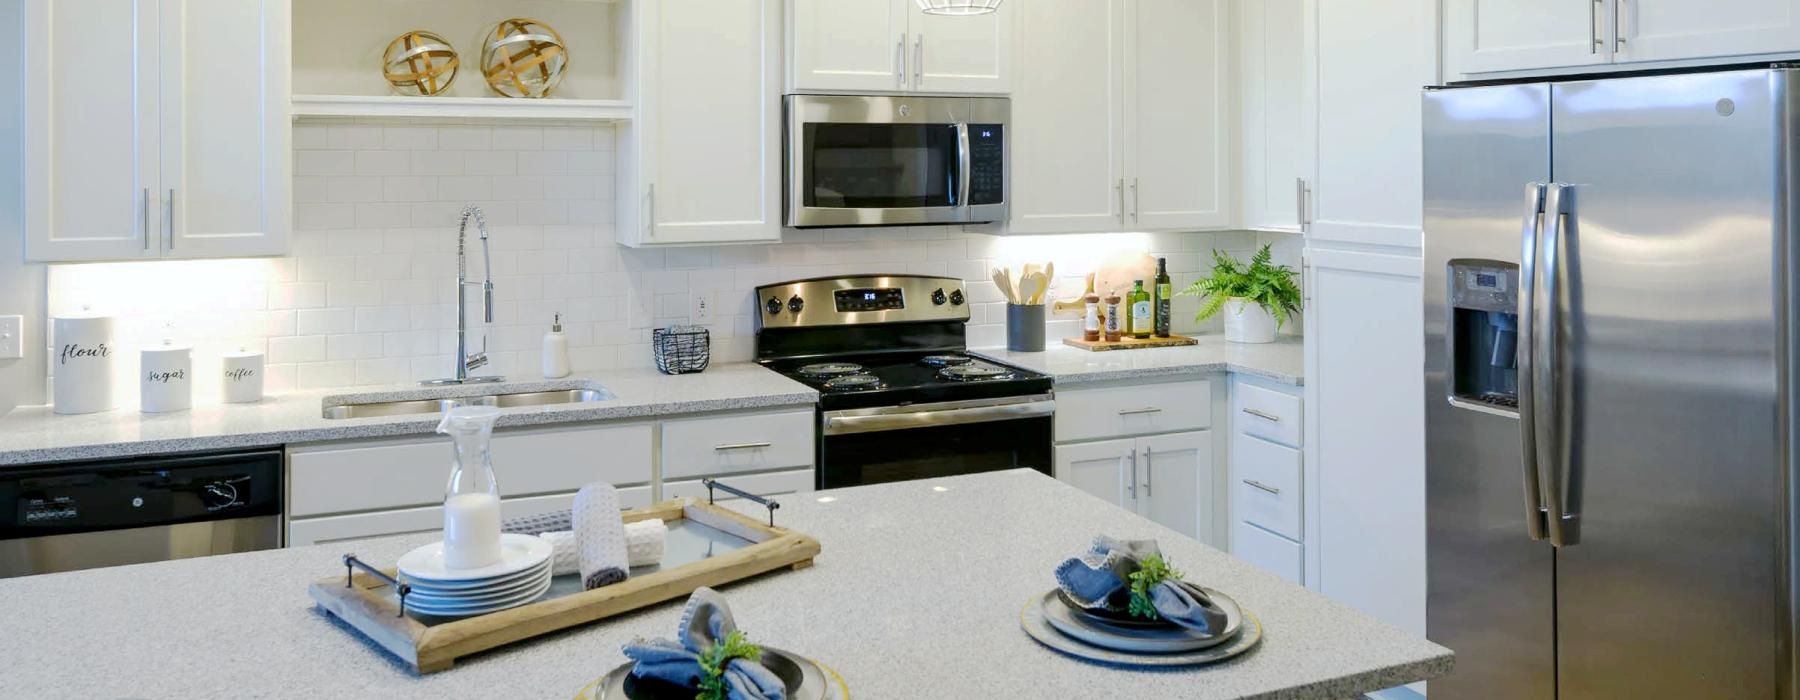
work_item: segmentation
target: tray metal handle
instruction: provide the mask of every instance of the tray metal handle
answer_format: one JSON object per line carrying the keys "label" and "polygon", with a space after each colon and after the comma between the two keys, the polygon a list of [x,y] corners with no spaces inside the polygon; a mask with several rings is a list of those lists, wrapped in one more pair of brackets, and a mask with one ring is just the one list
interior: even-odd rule
{"label": "tray metal handle", "polygon": [[411,592],[410,585],[399,581],[394,577],[388,575],[377,568],[359,559],[353,554],[345,554],[342,559],[346,569],[346,588],[353,587],[353,577],[356,569],[360,569],[369,575],[385,582],[394,588],[398,595],[399,607],[398,617],[404,617],[406,610],[406,598]]}
{"label": "tray metal handle", "polygon": [[778,502],[711,479],[702,479],[702,484],[708,489],[708,504],[714,503],[714,489],[720,490],[757,503],[764,506],[768,512],[768,522],[770,527],[774,527],[774,511],[781,507]]}

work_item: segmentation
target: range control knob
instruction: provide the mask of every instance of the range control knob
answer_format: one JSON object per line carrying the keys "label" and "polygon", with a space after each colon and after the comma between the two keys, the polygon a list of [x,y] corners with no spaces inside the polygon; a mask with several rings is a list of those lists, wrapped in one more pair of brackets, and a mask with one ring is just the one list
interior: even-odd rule
{"label": "range control knob", "polygon": [[765,302],[765,307],[769,315],[776,315],[782,310],[782,303],[777,297],[771,297]]}
{"label": "range control knob", "polygon": [[236,486],[228,482],[222,481],[216,481],[201,487],[200,496],[203,503],[209,511],[214,511],[229,507],[238,503],[238,492]]}
{"label": "range control knob", "polygon": [[959,288],[951,292],[949,299],[951,304],[960,306],[965,303],[965,297]]}
{"label": "range control knob", "polygon": [[790,297],[787,303],[788,310],[794,313],[800,313],[804,307],[804,301],[797,295]]}
{"label": "range control knob", "polygon": [[947,299],[945,292],[942,288],[938,288],[931,294],[931,300],[934,305],[942,305],[946,303]]}

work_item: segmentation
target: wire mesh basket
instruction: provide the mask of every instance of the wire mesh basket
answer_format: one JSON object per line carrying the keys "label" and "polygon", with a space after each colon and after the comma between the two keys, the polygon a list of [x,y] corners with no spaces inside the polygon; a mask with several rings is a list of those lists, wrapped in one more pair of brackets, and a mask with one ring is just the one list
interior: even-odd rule
{"label": "wire mesh basket", "polygon": [[659,371],[667,375],[701,372],[708,367],[710,359],[710,333],[706,328],[697,326],[676,326],[654,330],[652,343],[655,362]]}

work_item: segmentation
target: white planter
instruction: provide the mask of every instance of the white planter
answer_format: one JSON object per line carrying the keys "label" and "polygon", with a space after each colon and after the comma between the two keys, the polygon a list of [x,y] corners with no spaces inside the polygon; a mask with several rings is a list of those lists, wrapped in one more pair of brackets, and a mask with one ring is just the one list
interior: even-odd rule
{"label": "white planter", "polygon": [[1258,304],[1248,302],[1241,298],[1231,298],[1226,301],[1223,310],[1225,336],[1228,341],[1242,343],[1269,343],[1274,341],[1276,329],[1275,319],[1269,311]]}

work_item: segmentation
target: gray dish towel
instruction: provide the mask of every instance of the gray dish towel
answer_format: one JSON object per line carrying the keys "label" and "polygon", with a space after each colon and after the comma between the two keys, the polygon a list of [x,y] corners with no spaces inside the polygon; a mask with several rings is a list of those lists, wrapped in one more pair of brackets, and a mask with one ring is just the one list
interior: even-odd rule
{"label": "gray dish towel", "polygon": [[[1096,537],[1086,554],[1063,561],[1054,572],[1061,590],[1074,602],[1086,608],[1123,614],[1128,608],[1130,597],[1130,574],[1141,568],[1143,559],[1153,554],[1160,556],[1160,551],[1154,540],[1119,540],[1104,535]],[[1151,602],[1160,617],[1188,629],[1207,634],[1220,634],[1227,628],[1227,614],[1198,586],[1181,580],[1169,579],[1161,582],[1148,591]]]}
{"label": "gray dish towel", "polygon": [[[728,605],[723,596],[711,588],[701,587],[690,596],[678,626],[676,639],[635,640],[623,648],[624,654],[635,663],[632,675],[662,680],[689,688],[698,688],[703,675],[699,660],[713,645],[722,641],[737,628]],[[778,676],[760,663],[742,658],[735,658],[727,663],[723,676],[727,700],[785,700],[785,686]]]}

